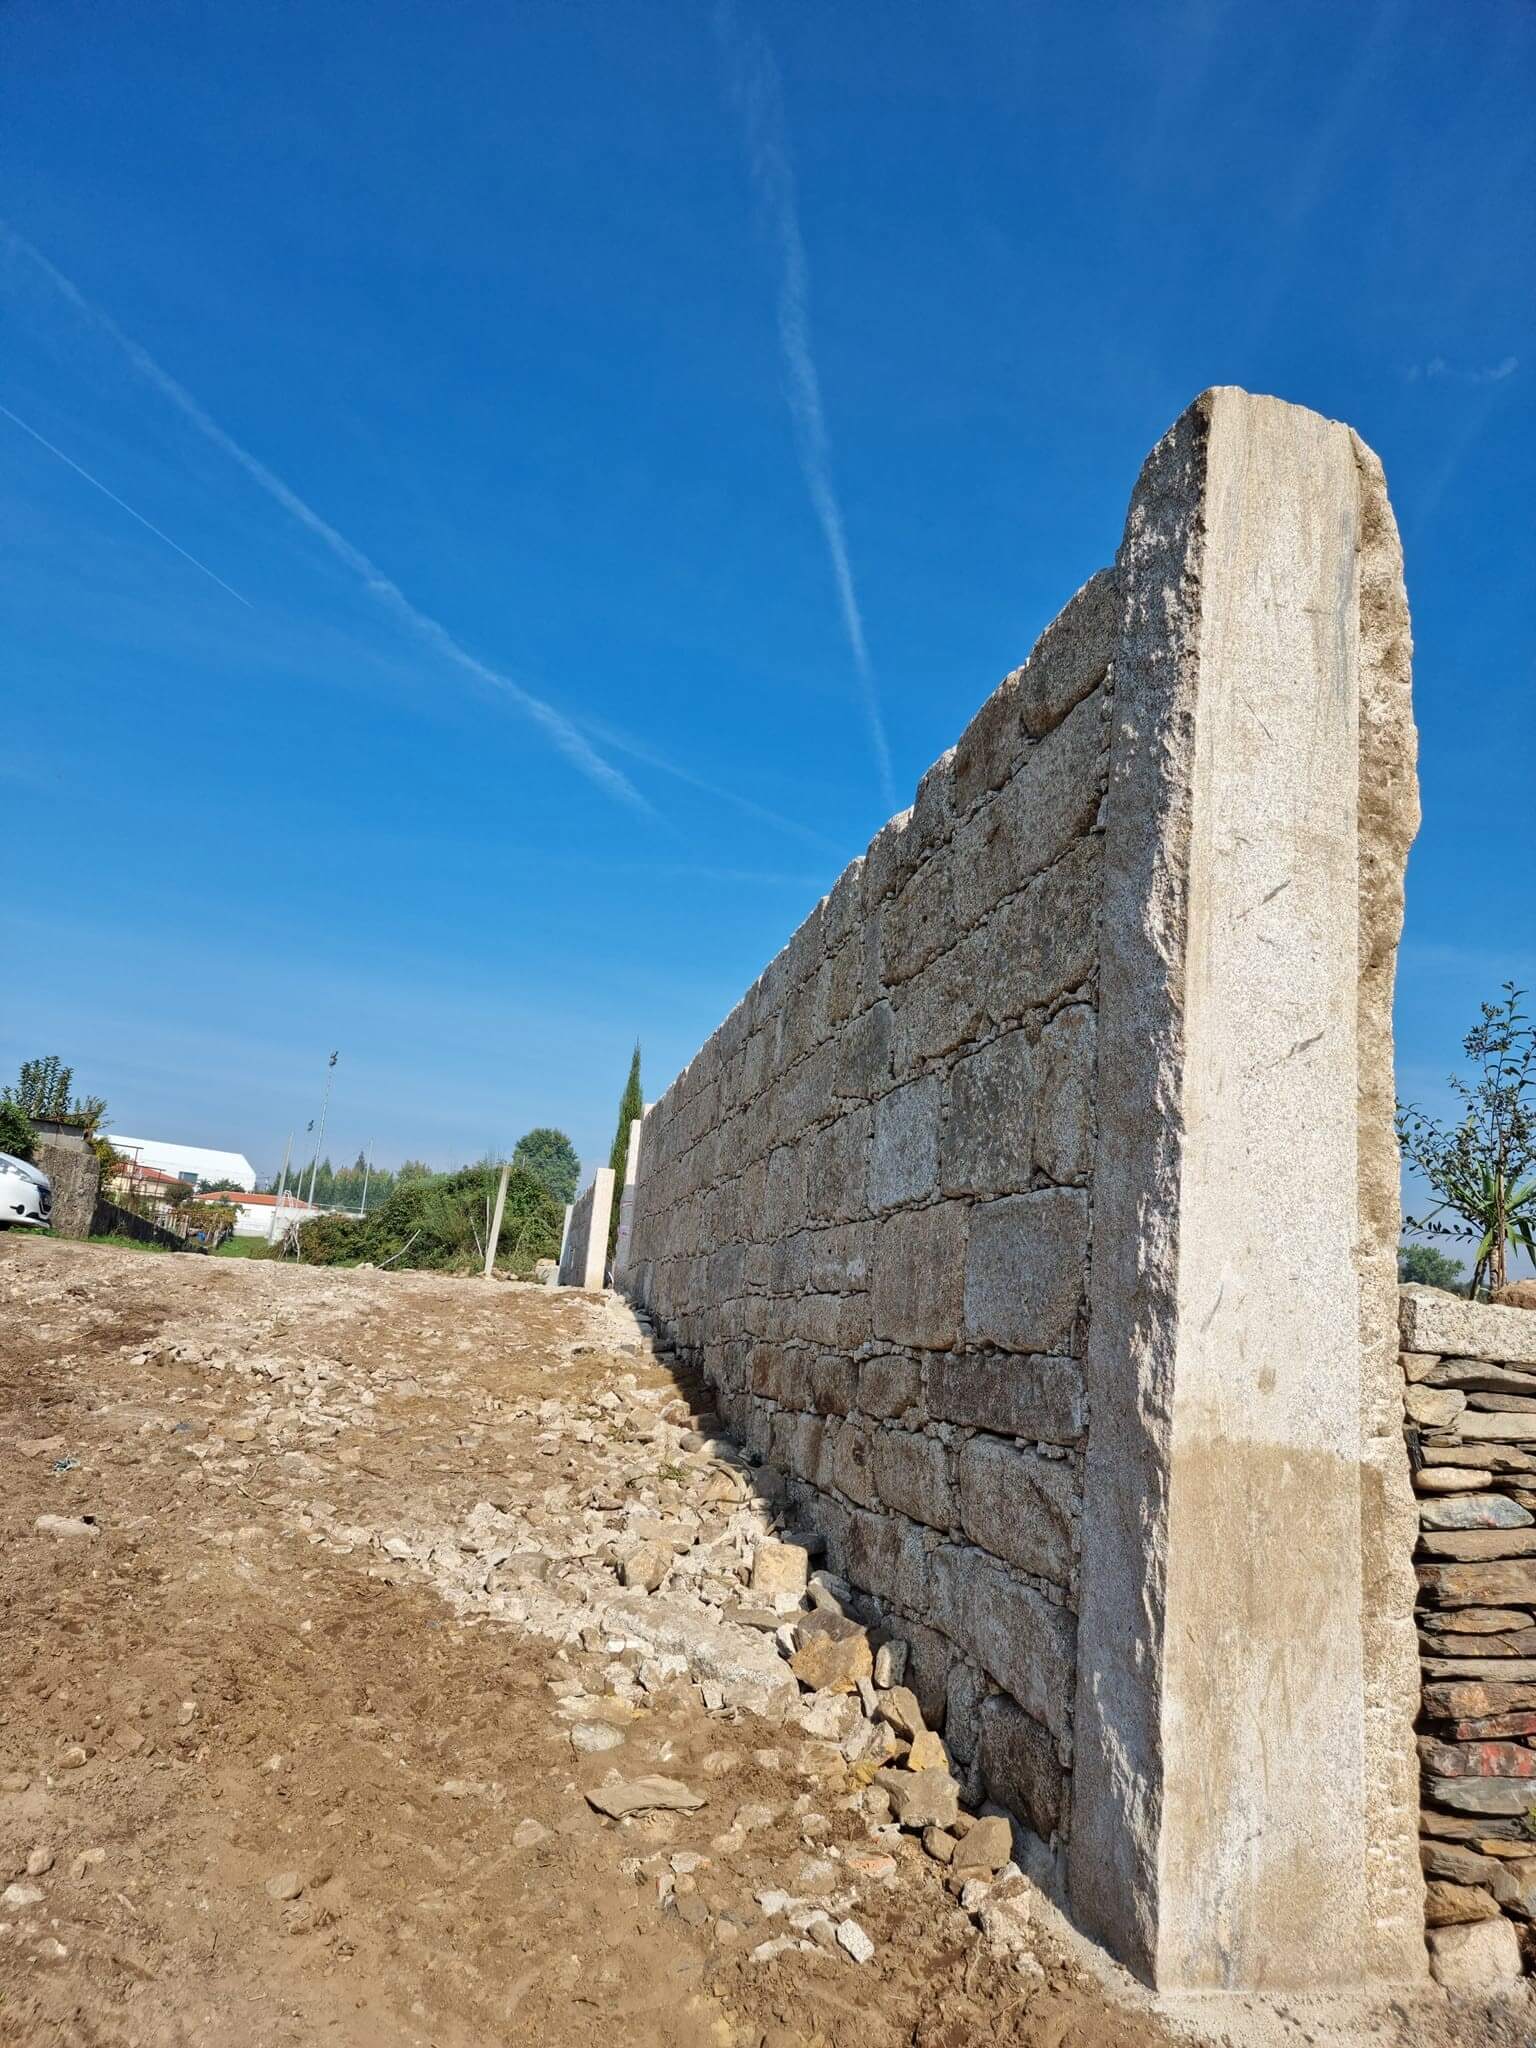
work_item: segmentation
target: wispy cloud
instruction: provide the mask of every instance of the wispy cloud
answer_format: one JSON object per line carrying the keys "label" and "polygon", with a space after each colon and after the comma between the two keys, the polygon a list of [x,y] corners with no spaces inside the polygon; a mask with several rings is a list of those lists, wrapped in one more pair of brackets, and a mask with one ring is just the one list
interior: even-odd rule
{"label": "wispy cloud", "polygon": [[1519,358],[1511,353],[1494,364],[1482,367],[1466,367],[1454,365],[1442,356],[1435,356],[1424,363],[1410,365],[1405,372],[1405,381],[1410,382],[1441,380],[1475,386],[1501,383],[1516,374],[1520,367]]}
{"label": "wispy cloud", "polygon": [[750,163],[763,217],[779,254],[778,329],[787,378],[786,391],[802,471],[826,544],[844,622],[860,684],[884,801],[894,811],[896,799],[889,749],[849,555],[844,518],[835,487],[819,377],[810,342],[808,268],[799,222],[795,177],[789,155],[780,74],[768,44],[756,25],[743,21],[733,0],[720,0],[714,19],[729,68],[732,93],[745,125]]}
{"label": "wispy cloud", "polygon": [[0,241],[11,254],[34,266],[73,310],[118,347],[138,374],[215,447],[349,570],[382,608],[426,645],[513,703],[583,775],[607,793],[649,815],[653,808],[625,775],[601,757],[568,717],[509,675],[471,654],[440,621],[421,611],[371,559],[314,510],[296,492],[232,436],[207,411],[198,400],[105,313],[90,302],[76,285],[4,221],[0,221]]}
{"label": "wispy cloud", "polygon": [[250,601],[191,553],[81,465],[8,407],[0,403],[0,415],[7,419],[170,548],[238,601],[249,608]]}

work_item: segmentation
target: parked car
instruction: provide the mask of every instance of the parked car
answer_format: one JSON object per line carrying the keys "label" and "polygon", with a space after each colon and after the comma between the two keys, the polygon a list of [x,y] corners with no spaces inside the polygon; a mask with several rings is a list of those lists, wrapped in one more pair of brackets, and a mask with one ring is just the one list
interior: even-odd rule
{"label": "parked car", "polygon": [[51,1225],[52,1191],[50,1179],[37,1167],[15,1156],[0,1152],[0,1228],[18,1224],[47,1228]]}

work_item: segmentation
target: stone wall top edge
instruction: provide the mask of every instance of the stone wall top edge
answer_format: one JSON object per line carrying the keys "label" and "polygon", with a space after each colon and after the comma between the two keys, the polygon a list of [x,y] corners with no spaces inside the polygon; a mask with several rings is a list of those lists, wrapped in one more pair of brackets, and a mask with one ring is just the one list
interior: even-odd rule
{"label": "stone wall top edge", "polygon": [[[813,936],[816,927],[831,927],[834,944],[875,912],[879,900],[898,889],[927,854],[946,840],[954,824],[985,797],[957,805],[953,801],[960,751],[1006,706],[1033,664],[1053,660],[1065,629],[1097,600],[1101,608],[1115,571],[1101,568],[1085,581],[1041,631],[1022,664],[1007,673],[972,716],[958,742],[945,750],[920,776],[912,805],[886,819],[863,852],[852,858],[716,1028],[648,1110],[663,1124],[677,1103],[689,1094],[691,1081],[745,1014],[744,1036],[767,1020],[756,1013],[767,991],[768,1015],[776,1011],[792,981],[792,970],[808,952],[819,956],[828,949]],[[1022,729],[1015,736],[1020,760],[1036,738]],[[1078,690],[1058,710],[1062,717],[1084,691]],[[866,900],[871,889],[877,900]]]}
{"label": "stone wall top edge", "polygon": [[1399,1327],[1403,1350],[1474,1357],[1494,1362],[1536,1366],[1536,1314],[1529,1310],[1474,1302],[1427,1286],[1409,1285],[1399,1289]]}

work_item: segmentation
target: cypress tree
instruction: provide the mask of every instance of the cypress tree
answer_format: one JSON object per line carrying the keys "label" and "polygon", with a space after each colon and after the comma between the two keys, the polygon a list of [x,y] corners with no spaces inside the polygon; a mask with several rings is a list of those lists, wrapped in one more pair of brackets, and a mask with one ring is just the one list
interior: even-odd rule
{"label": "cypress tree", "polygon": [[638,1040],[634,1047],[628,1078],[620,1102],[616,1134],[609,1162],[614,1172],[614,1193],[609,1232],[609,1253],[611,1257],[616,1245],[621,1200],[628,1154],[630,1123],[643,1114],[644,1104],[641,1076],[641,1049]]}

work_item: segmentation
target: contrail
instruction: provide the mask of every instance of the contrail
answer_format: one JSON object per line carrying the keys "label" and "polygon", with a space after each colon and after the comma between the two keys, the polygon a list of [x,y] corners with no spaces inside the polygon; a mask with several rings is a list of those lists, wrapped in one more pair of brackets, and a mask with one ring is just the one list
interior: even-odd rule
{"label": "contrail", "polygon": [[763,217],[777,245],[781,265],[777,311],[779,338],[787,373],[786,393],[804,479],[825,540],[846,630],[863,693],[865,710],[885,801],[894,812],[897,803],[888,744],[868,652],[840,504],[835,489],[820,384],[809,338],[807,261],[799,224],[794,173],[789,157],[780,76],[767,42],[756,27],[742,22],[733,0],[719,0],[715,25],[731,71],[731,88],[746,127],[749,158]]}
{"label": "contrail", "polygon": [[250,609],[250,601],[202,562],[9,408],[0,403],[0,413],[49,452],[230,595]]}
{"label": "contrail", "polygon": [[681,767],[597,719],[591,717],[585,721],[588,730],[605,746],[704,793],[733,805],[749,815],[832,853],[847,858],[847,849],[821,833],[732,790],[707,780]]}
{"label": "contrail", "polygon": [[571,722],[553,706],[465,649],[444,625],[415,606],[396,583],[223,428],[189,392],[109,317],[89,302],[70,280],[1,219],[0,242],[38,267],[53,286],[84,319],[108,336],[145,380],[182,413],[204,438],[233,461],[267,494],[346,566],[385,609],[433,648],[484,683],[508,696],[576,767],[599,787],[650,816],[652,807],[626,776],[600,757]]}

